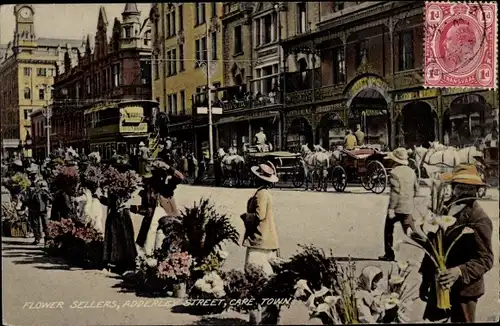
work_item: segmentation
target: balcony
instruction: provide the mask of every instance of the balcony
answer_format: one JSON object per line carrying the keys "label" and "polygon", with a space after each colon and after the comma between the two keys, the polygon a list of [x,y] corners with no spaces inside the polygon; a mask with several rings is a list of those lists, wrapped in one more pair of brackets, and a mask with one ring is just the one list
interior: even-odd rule
{"label": "balcony", "polygon": [[424,78],[422,69],[411,69],[413,70],[408,70],[395,73],[393,77],[394,87],[396,89],[401,89],[405,88],[418,87],[423,85]]}

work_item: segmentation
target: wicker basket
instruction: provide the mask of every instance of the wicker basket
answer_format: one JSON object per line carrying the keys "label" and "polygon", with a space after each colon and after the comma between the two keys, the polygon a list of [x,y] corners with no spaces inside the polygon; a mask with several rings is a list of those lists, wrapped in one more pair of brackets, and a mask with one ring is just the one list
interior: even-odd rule
{"label": "wicker basket", "polygon": [[24,238],[28,236],[28,222],[25,220],[19,220],[15,221],[5,220],[3,223],[3,236],[7,237]]}

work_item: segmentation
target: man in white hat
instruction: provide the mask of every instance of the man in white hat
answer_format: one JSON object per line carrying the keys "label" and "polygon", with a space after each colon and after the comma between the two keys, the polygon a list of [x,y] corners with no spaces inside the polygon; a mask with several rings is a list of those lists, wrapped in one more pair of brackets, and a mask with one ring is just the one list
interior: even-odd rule
{"label": "man in white hat", "polygon": [[389,176],[390,188],[390,193],[388,211],[385,222],[384,233],[384,244],[385,254],[378,259],[388,261],[394,261],[395,255],[393,248],[393,241],[394,225],[398,222],[402,223],[403,231],[408,235],[414,234],[422,235],[422,231],[415,228],[414,222],[412,216],[414,205],[414,197],[418,194],[419,188],[419,181],[413,169],[409,168],[408,154],[405,148],[400,147],[389,153],[385,158],[391,160],[394,164]]}

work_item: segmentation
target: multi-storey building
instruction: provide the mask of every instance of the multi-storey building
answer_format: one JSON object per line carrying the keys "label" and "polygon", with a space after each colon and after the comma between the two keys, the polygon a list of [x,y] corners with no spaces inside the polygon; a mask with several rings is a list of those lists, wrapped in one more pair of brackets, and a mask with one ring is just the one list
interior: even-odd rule
{"label": "multi-storey building", "polygon": [[223,97],[224,119],[218,122],[216,126],[218,145],[225,147],[236,143],[239,148],[244,144],[251,143],[254,135],[262,127],[275,147],[281,147],[281,141],[282,119],[280,114],[281,104],[281,87],[280,83],[281,61],[281,50],[279,43],[281,39],[282,23],[286,17],[285,7],[283,3],[265,3],[225,3],[223,15],[224,59],[224,91],[227,95]]}
{"label": "multi-storey building", "polygon": [[[162,110],[168,113],[171,121],[171,133],[179,142],[183,141],[187,144],[194,143],[200,145],[208,140],[207,116],[197,116],[196,111],[197,105],[206,104],[207,94],[207,70],[211,75],[211,87],[219,88],[222,83],[222,37],[220,19],[222,8],[221,3],[212,2],[210,3],[157,3],[152,5],[150,17],[152,23],[153,43],[153,99],[159,101]],[[211,67],[207,68],[208,49],[210,49],[211,61]],[[217,91],[212,96],[217,97]]]}
{"label": "multi-storey building", "polygon": [[[300,143],[319,143],[325,148],[342,142],[345,130],[360,124],[366,135],[366,142],[388,144],[392,148],[399,146],[425,145],[436,139],[458,146],[471,144],[494,128],[495,110],[498,106],[498,93],[493,91],[479,91],[471,89],[423,89],[423,41],[424,37],[423,20],[424,2],[403,1],[399,2],[373,1],[355,2],[288,3],[288,13],[295,11],[299,14],[294,25],[292,20],[288,22],[288,38],[282,42],[287,82],[283,84],[285,121],[284,129],[288,148],[294,148]],[[305,33],[293,33],[305,29]]]}
{"label": "multi-storey building", "polygon": [[[87,148],[86,137],[83,115],[85,109],[102,105],[108,102],[130,99],[151,99],[151,28],[148,19],[141,21],[137,5],[129,2],[122,13],[122,20],[115,18],[113,24],[112,35],[109,40],[107,33],[108,21],[104,7],[100,7],[97,25],[97,30],[94,43],[87,35],[84,53],[76,58],[75,67],[69,55],[64,57],[65,72],[57,76],[53,85],[54,103],[52,107],[51,132],[51,143],[55,146],[72,146],[76,148]],[[44,128],[39,128],[40,133],[36,135],[34,141],[37,152],[42,153],[46,142],[46,134],[42,134]]]}
{"label": "multi-storey building", "polygon": [[65,68],[63,64],[64,53],[68,53],[69,57],[76,58],[82,47],[82,40],[38,38],[35,33],[35,25],[34,21],[35,11],[32,5],[15,5],[14,12],[16,22],[13,40],[6,45],[0,47],[0,74],[2,78],[0,85],[0,101],[2,146],[6,154],[11,151],[18,150],[25,140],[30,138],[31,126],[30,115],[34,110],[47,106],[52,99],[51,86],[57,73],[62,73]]}

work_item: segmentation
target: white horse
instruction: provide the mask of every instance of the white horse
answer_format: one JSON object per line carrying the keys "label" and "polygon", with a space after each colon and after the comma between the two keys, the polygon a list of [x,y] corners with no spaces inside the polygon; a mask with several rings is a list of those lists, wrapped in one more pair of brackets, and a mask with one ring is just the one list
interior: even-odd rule
{"label": "white horse", "polygon": [[232,186],[232,177],[235,179],[237,184],[240,185],[241,183],[241,173],[245,165],[245,161],[243,157],[235,153],[235,151],[230,149],[229,153],[226,153],[223,148],[219,148],[218,152],[218,156],[222,173],[222,175],[224,178],[228,177],[229,179],[230,186]]}
{"label": "white horse", "polygon": [[330,156],[326,151],[324,152],[320,150],[320,146],[316,145],[315,148],[315,152],[312,152],[307,145],[302,145],[301,148],[302,159],[304,171],[305,181],[305,189],[308,190],[309,186],[308,182],[310,177],[312,186],[314,187],[314,175],[318,175],[318,190],[323,189],[325,192],[327,189],[327,181],[328,171],[330,167]]}

